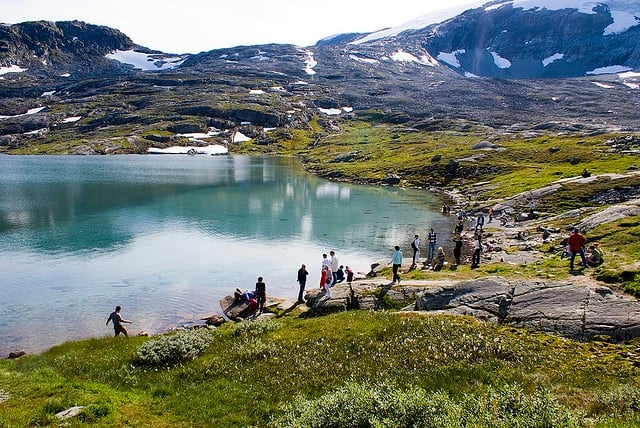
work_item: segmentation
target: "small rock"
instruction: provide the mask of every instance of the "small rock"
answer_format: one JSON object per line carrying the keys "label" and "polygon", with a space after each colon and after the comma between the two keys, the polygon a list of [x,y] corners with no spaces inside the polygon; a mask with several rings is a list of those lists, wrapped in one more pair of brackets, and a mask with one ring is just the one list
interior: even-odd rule
{"label": "small rock", "polygon": [[8,358],[11,359],[15,359],[23,356],[27,354],[26,353],[24,350],[16,350],[18,351],[14,351],[10,352]]}
{"label": "small rock", "polygon": [[83,408],[83,406],[74,406],[66,410],[64,410],[55,414],[56,417],[61,420],[65,420],[73,417],[78,415]]}

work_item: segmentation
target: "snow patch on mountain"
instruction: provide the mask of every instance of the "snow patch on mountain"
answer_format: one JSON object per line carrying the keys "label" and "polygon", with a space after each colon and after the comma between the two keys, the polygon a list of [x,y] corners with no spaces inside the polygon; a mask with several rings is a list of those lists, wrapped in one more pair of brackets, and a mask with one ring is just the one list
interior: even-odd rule
{"label": "snow patch on mountain", "polygon": [[637,1],[631,0],[602,0],[598,1],[584,0],[512,0],[484,7],[485,11],[495,10],[505,6],[510,5],[514,8],[521,8],[524,10],[549,10],[576,9],[578,12],[588,14],[596,14],[595,10],[598,6],[605,5],[609,7],[611,16],[614,22],[605,28],[604,35],[621,33],[636,25],[640,25],[640,21],[636,20],[636,16],[640,16],[640,5]]}
{"label": "snow patch on mountain", "polygon": [[564,54],[557,53],[553,55],[543,59],[543,66],[545,67],[554,62],[555,61],[560,60],[564,58]]}
{"label": "snow patch on mountain", "polygon": [[497,53],[495,52],[491,52],[494,62],[498,68],[505,69],[510,68],[512,64],[509,60],[502,57]]}
{"label": "snow patch on mountain", "polygon": [[455,68],[461,68],[461,65],[457,57],[458,54],[466,54],[466,49],[461,49],[451,52],[441,52],[437,55],[437,59]]}
{"label": "snow patch on mountain", "polygon": [[423,65],[434,67],[439,64],[433,58],[427,55],[423,55],[419,58],[408,52],[402,51],[404,50],[399,50],[391,55],[391,59],[397,62],[414,62]]}
{"label": "snow patch on mountain", "polygon": [[632,70],[630,67],[619,65],[612,65],[614,66],[601,67],[587,72],[586,74],[589,75],[612,74],[619,73]]}
{"label": "snow patch on mountain", "polygon": [[144,71],[156,71],[172,69],[178,66],[184,62],[184,59],[180,57],[168,57],[161,54],[151,54],[139,52],[132,50],[123,51],[121,50],[118,50],[106,55],[106,58],[116,60],[124,64],[132,65],[136,69],[140,69]]}
{"label": "snow patch on mountain", "polygon": [[349,57],[353,60],[357,62],[359,62],[371,64],[375,64],[379,63],[379,60],[371,58],[367,58],[359,56],[354,54],[350,54]]}
{"label": "snow patch on mountain", "polygon": [[305,61],[305,66],[304,70],[307,74],[311,75],[315,75],[316,71],[312,69],[317,65],[317,61],[314,59],[314,55],[312,51],[308,50],[304,51],[304,52],[307,56],[306,60]]}
{"label": "snow patch on mountain", "polygon": [[387,28],[367,35],[350,43],[351,44],[360,44],[372,41],[395,36],[405,31],[424,28],[430,25],[439,23],[452,18],[469,9],[481,6],[485,1],[475,1],[466,4],[453,7],[432,12],[395,27]]}
{"label": "snow patch on mountain", "polygon": [[22,68],[16,65],[11,65],[7,67],[0,67],[0,75],[3,75],[9,73],[15,73],[27,71],[27,69]]}

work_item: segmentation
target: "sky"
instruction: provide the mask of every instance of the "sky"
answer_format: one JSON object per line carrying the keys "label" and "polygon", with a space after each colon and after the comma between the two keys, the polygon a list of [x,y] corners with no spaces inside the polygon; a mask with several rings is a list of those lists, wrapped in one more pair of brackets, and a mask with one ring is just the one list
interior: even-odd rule
{"label": "sky", "polygon": [[0,0],[0,22],[8,24],[38,20],[58,21],[67,20],[78,20],[97,25],[103,25],[118,29],[131,38],[134,43],[152,49],[170,53],[195,53],[220,48],[271,43],[290,43],[301,46],[309,46],[326,37],[341,33],[356,32],[366,33],[400,25],[423,15],[462,5],[479,6],[484,1],[462,0],[448,0],[444,2],[429,0],[320,0],[312,1],[292,0],[79,0]]}

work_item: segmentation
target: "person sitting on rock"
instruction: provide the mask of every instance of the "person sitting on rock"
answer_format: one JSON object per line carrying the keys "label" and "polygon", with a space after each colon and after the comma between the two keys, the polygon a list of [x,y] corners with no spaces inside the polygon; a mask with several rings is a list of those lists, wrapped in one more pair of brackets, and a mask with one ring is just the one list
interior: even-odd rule
{"label": "person sitting on rock", "polygon": [[587,264],[591,267],[596,267],[602,264],[604,261],[602,252],[597,243],[592,245],[588,248],[586,257],[587,259]]}
{"label": "person sitting on rock", "polygon": [[442,247],[439,247],[437,251],[436,256],[435,262],[433,266],[433,270],[435,271],[439,271],[443,268],[445,261],[445,255],[444,251]]}

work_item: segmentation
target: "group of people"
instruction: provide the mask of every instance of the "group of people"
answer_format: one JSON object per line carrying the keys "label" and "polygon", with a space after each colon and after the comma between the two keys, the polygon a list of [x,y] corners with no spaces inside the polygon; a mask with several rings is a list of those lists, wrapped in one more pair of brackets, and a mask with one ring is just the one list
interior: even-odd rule
{"label": "group of people", "polygon": [[586,238],[580,232],[579,228],[574,228],[567,240],[567,251],[570,257],[570,270],[574,270],[575,264],[574,264],[576,255],[580,256],[582,267],[596,267],[600,265],[604,262],[604,258],[603,253],[598,244],[595,243],[589,246],[586,252],[585,251]]}
{"label": "group of people", "polygon": [[[341,265],[337,256],[334,250],[331,250],[328,257],[326,253],[322,255],[321,272],[320,282],[319,287],[325,290],[325,295],[327,299],[332,298],[331,289],[334,285],[342,282],[346,280],[349,284],[353,281],[354,273],[352,269],[348,266]],[[304,264],[298,272],[298,282],[300,286],[298,301],[300,303],[304,303],[303,296],[306,281],[306,277],[307,274],[301,273],[301,271],[307,271]],[[301,282],[301,275],[305,278],[303,282]]]}
{"label": "group of people", "polygon": [[[354,276],[353,270],[348,266],[341,265],[337,256],[335,250],[331,250],[328,256],[325,252],[322,257],[319,287],[325,291],[325,297],[328,299],[332,298],[331,289],[334,285],[345,281],[350,284],[353,280]],[[304,296],[307,279],[309,273],[305,264],[302,264],[297,273],[297,280],[299,287],[297,303],[301,304],[305,303]]]}

